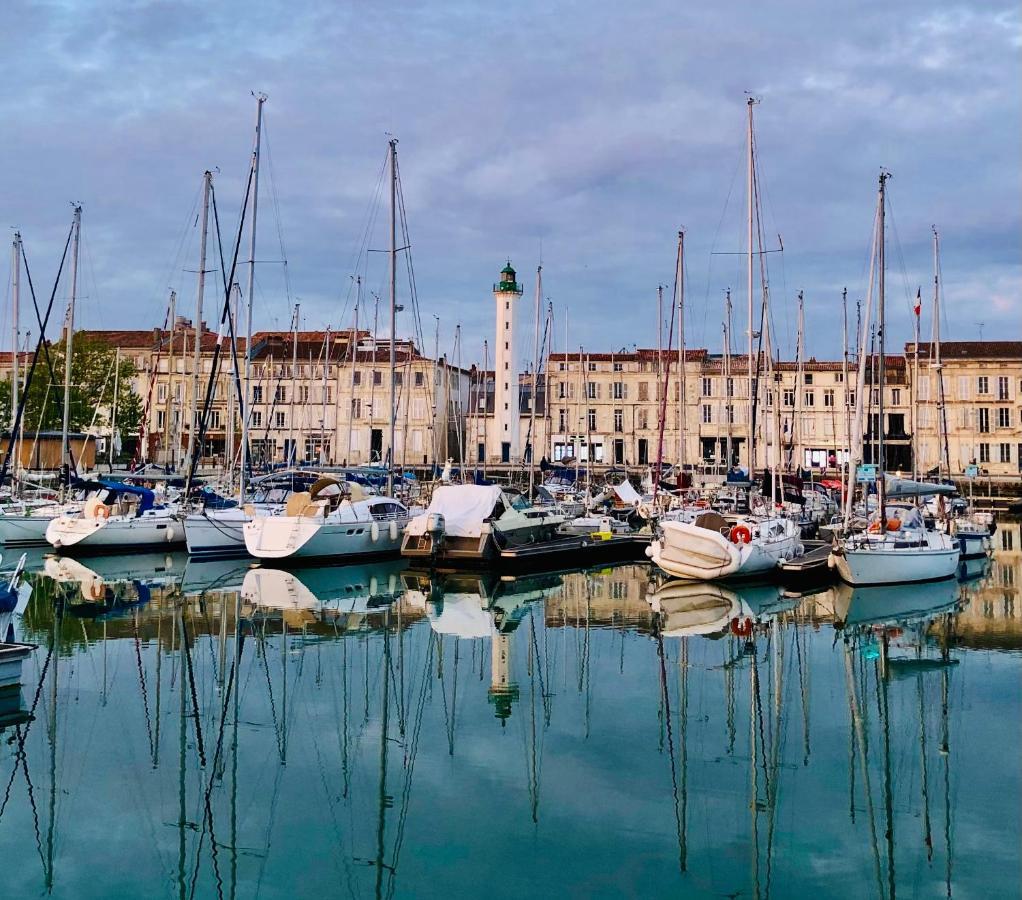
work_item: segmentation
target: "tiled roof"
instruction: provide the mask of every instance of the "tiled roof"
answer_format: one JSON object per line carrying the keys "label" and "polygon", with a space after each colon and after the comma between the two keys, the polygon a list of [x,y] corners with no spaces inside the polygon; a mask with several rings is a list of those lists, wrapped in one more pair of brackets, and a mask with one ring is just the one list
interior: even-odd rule
{"label": "tiled roof", "polygon": [[[941,341],[940,348],[942,359],[1022,359],[1022,341]],[[919,342],[919,357],[931,358],[934,344],[929,342]],[[905,346],[906,355],[911,356],[914,343],[908,342]]]}

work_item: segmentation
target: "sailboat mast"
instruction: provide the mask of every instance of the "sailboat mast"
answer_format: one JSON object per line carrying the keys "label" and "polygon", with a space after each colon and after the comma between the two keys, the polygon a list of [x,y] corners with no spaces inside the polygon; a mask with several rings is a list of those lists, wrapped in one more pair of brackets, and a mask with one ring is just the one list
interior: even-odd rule
{"label": "sailboat mast", "polygon": [[535,302],[535,323],[532,392],[530,407],[530,420],[528,445],[529,455],[529,497],[532,498],[535,482],[535,432],[538,379],[539,353],[539,332],[540,310],[542,287],[542,268],[540,264],[537,268],[537,276]]}
{"label": "sailboat mast", "polygon": [[797,471],[801,469],[804,458],[802,427],[801,423],[804,411],[805,378],[804,347],[804,292],[800,290],[798,296],[798,320],[797,331],[795,405],[796,412],[793,423],[793,441],[795,449],[795,457],[792,461]]}
{"label": "sailboat mast", "polygon": [[733,404],[734,396],[731,368],[731,338],[732,316],[731,292],[729,287],[726,294],[725,320],[723,329],[724,343],[724,371],[725,381],[724,386],[725,404],[726,440],[726,455],[725,465],[728,471],[732,465],[733,455],[732,449],[733,443]]}
{"label": "sailboat mast", "polygon": [[748,320],[747,349],[749,421],[748,426],[748,474],[751,479],[755,469],[754,398],[754,372],[753,363],[754,335],[754,210],[754,158],[753,135],[753,108],[756,101],[751,95],[747,100],[747,289],[747,314]]}
{"label": "sailboat mast", "polygon": [[918,394],[919,378],[919,349],[921,302],[921,290],[917,295],[917,301],[913,311],[914,327],[913,362],[911,401],[911,436],[912,476],[913,480],[918,480],[919,474],[919,446],[918,423],[919,415],[918,410],[919,398]]}
{"label": "sailboat mast", "polygon": [[120,346],[115,349],[115,359],[111,422],[110,437],[109,460],[112,472],[115,456],[116,424],[118,403],[119,381],[120,357]]}
{"label": "sailboat mast", "polygon": [[353,463],[352,444],[352,431],[354,416],[355,375],[357,364],[357,357],[359,338],[358,332],[359,318],[359,309],[361,302],[361,275],[356,278],[356,301],[354,311],[354,324],[353,335],[349,345],[351,351],[349,393],[350,393],[347,436],[345,461]]}
{"label": "sailboat mast", "polygon": [[11,387],[11,418],[12,440],[16,439],[13,433],[17,416],[19,385],[19,320],[20,298],[21,244],[21,237],[20,232],[15,232],[12,248],[12,364]]}
{"label": "sailboat mast", "polygon": [[250,256],[248,270],[246,305],[246,338],[244,364],[244,403],[240,412],[242,420],[242,438],[240,471],[239,475],[241,504],[245,501],[249,470],[249,435],[251,415],[251,364],[252,350],[251,343],[257,231],[258,187],[263,105],[267,98],[265,94],[256,94],[257,110],[254,146],[251,165],[252,181],[252,211],[250,233]]}
{"label": "sailboat mast", "polygon": [[296,303],[293,310],[292,333],[292,355],[291,378],[291,414],[289,418],[289,443],[291,459],[288,464],[297,463],[297,453],[295,441],[295,430],[294,426],[296,409],[298,336],[300,303]]}
{"label": "sailboat mast", "polygon": [[939,234],[935,226],[933,226],[934,290],[933,298],[934,318],[934,365],[937,381],[937,400],[938,426],[942,445],[938,451],[938,481],[941,475],[941,461],[946,465],[948,478],[951,474],[946,413],[944,382],[942,372],[940,318],[939,245]]}
{"label": "sailboat mast", "polygon": [[196,300],[196,310],[194,323],[195,335],[193,357],[193,368],[191,380],[191,414],[189,424],[189,446],[186,465],[190,472],[193,457],[197,455],[201,458],[201,449],[197,445],[197,439],[200,422],[199,397],[199,379],[201,364],[201,326],[203,311],[206,269],[209,206],[212,177],[211,172],[206,170],[203,177],[203,204],[200,237],[198,278]]}
{"label": "sailboat mast", "polygon": [[678,247],[676,267],[677,301],[677,307],[679,322],[679,388],[678,411],[678,429],[679,451],[678,463],[679,469],[678,482],[680,486],[685,463],[685,424],[686,382],[685,349],[684,290],[684,230],[678,230]]}
{"label": "sailboat mast", "polygon": [[74,209],[73,244],[71,271],[71,289],[64,334],[65,354],[65,371],[63,417],[62,422],[62,445],[61,456],[62,466],[67,467],[68,474],[73,463],[70,448],[69,435],[70,413],[70,394],[72,370],[72,349],[80,247],[81,206],[77,204]]}
{"label": "sailboat mast", "polygon": [[388,468],[388,495],[393,497],[394,481],[395,445],[395,429],[397,416],[395,375],[396,365],[396,280],[397,276],[396,207],[396,186],[397,182],[396,163],[396,150],[397,140],[392,138],[389,142],[390,152],[390,324],[390,344],[389,357],[390,379],[390,458]]}
{"label": "sailboat mast", "polygon": [[849,481],[850,470],[849,466],[851,453],[851,407],[849,401],[849,353],[847,307],[847,287],[842,290],[843,340],[842,378],[844,398],[843,402],[844,408],[845,439],[847,450],[845,465],[844,489],[847,493],[851,488]]}
{"label": "sailboat mast", "polygon": [[885,458],[884,423],[884,393],[886,369],[885,350],[885,200],[886,183],[889,174],[882,170],[879,177],[880,203],[878,217],[878,335],[879,365],[878,379],[878,421],[877,426],[878,454],[876,462],[878,463],[878,513],[881,522],[885,522],[885,502],[886,498],[885,483],[886,462]]}

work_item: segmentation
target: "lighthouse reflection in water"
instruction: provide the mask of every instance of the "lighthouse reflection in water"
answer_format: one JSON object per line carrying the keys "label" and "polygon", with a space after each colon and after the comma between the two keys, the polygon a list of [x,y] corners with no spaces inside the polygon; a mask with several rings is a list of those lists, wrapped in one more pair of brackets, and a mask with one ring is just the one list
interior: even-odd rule
{"label": "lighthouse reflection in water", "polygon": [[1018,526],[1006,525],[1012,541],[950,581],[901,589],[832,588],[801,596],[774,586],[659,583],[647,565],[519,577],[409,570],[401,563],[280,570],[235,562],[193,564],[182,556],[28,560],[30,599],[14,626],[17,639],[36,645],[0,709],[0,844],[9,896],[459,896],[488,895],[894,896],[1018,895],[1017,839],[1022,807],[1016,731],[1022,708],[1022,606],[1016,612]]}

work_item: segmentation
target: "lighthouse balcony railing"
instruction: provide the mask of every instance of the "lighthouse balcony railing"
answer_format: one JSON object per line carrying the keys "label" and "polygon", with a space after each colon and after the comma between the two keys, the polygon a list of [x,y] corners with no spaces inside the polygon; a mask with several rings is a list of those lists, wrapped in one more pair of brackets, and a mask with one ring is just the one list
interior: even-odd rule
{"label": "lighthouse balcony railing", "polygon": [[519,294],[523,293],[523,284],[516,282],[502,281],[498,283],[494,283],[493,288],[493,292],[510,292]]}

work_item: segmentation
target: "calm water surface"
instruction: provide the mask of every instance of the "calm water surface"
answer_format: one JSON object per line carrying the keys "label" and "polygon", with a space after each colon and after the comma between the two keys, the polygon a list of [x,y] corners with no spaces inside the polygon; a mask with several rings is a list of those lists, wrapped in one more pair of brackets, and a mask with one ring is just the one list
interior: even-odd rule
{"label": "calm water surface", "polygon": [[31,603],[17,635],[40,646],[25,666],[20,705],[0,714],[0,882],[5,896],[108,897],[482,896],[931,897],[1019,896],[1022,819],[1019,749],[1022,608],[1016,609],[1020,538],[1017,525],[1004,527],[994,563],[970,566],[969,581],[895,590],[829,590],[800,598],[773,588],[657,588],[644,565],[504,581],[488,575],[429,580],[393,564],[280,572],[231,563],[194,565],[181,555],[36,562]]}

